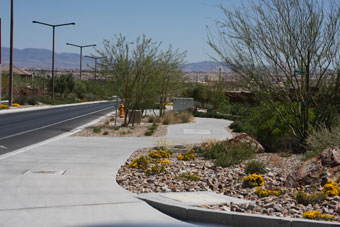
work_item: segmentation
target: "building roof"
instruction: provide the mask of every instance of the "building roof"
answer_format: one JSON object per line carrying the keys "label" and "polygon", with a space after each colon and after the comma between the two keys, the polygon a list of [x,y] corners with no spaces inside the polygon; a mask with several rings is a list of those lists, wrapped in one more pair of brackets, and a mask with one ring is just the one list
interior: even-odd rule
{"label": "building roof", "polygon": [[[16,74],[26,76],[32,76],[32,73],[25,70],[21,68],[14,66],[13,67],[13,74]],[[0,65],[0,68],[2,72],[9,72],[9,65]]]}

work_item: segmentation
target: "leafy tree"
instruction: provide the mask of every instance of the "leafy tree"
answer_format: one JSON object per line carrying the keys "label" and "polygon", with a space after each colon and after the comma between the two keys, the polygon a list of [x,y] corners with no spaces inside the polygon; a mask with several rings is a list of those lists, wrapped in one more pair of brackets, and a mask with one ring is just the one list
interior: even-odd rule
{"label": "leafy tree", "polygon": [[[340,44],[339,40],[340,12],[338,2],[334,0],[325,1],[307,0],[260,0],[252,3],[250,7],[228,9],[220,4],[220,8],[224,14],[224,19],[217,21],[216,31],[209,31],[208,38],[208,43],[222,60],[226,64],[235,72],[239,74],[247,83],[248,87],[258,99],[262,100],[268,111],[274,114],[289,128],[290,132],[303,144],[312,126],[323,123],[329,126],[339,111],[340,75],[337,71],[339,67],[339,50]],[[276,101],[286,106],[284,113],[279,105],[273,105]],[[312,107],[316,117],[311,121],[310,111]]]}
{"label": "leafy tree", "polygon": [[148,103],[152,102],[156,102],[160,95],[163,99],[170,94],[169,86],[172,76],[170,81],[170,75],[175,75],[179,67],[178,65],[180,62],[177,51],[173,52],[171,48],[166,52],[159,51],[161,43],[155,42],[145,36],[139,37],[132,43],[127,41],[126,37],[120,35],[115,37],[114,41],[104,40],[104,50],[98,50],[98,53],[103,57],[100,64],[102,70],[105,74],[109,75],[116,85],[115,88],[118,95],[124,99],[125,107],[125,115],[124,124],[127,125],[128,110],[131,114],[137,109],[144,106]]}

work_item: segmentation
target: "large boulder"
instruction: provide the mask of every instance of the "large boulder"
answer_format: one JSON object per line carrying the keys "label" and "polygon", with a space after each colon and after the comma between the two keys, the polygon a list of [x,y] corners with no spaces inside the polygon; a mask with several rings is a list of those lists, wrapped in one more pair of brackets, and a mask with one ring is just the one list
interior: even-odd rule
{"label": "large boulder", "polygon": [[319,185],[323,186],[330,179],[340,182],[340,150],[338,147],[324,149],[319,156],[313,157],[309,159],[302,163],[302,164],[298,169],[287,176],[285,184],[286,187],[295,187],[298,185]]}
{"label": "large boulder", "polygon": [[233,144],[243,143],[247,143],[256,148],[256,153],[263,153],[265,150],[261,144],[253,138],[245,133],[242,133],[238,135],[229,140],[230,143]]}
{"label": "large boulder", "polygon": [[332,148],[328,148],[322,151],[321,155],[320,153],[320,158],[322,162],[322,165],[329,167],[334,167],[340,165],[340,150],[338,147],[334,147]]}
{"label": "large boulder", "polygon": [[306,185],[311,185],[315,183],[320,184],[322,173],[323,175],[324,167],[321,161],[318,156],[309,159],[304,162],[297,171],[296,177],[299,184]]}

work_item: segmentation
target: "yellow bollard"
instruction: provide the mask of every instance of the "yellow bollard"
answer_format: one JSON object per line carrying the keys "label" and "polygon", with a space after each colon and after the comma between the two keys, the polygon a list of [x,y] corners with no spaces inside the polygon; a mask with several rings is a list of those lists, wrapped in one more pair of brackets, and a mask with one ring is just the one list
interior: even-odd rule
{"label": "yellow bollard", "polygon": [[124,109],[124,104],[120,104],[120,108],[119,109],[120,113],[120,117],[123,118],[125,116]]}

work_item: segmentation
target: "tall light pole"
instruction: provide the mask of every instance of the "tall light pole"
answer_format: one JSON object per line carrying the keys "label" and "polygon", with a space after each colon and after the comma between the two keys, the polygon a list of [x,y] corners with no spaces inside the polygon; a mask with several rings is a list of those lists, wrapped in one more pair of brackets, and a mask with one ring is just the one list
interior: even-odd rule
{"label": "tall light pole", "polygon": [[12,105],[13,95],[13,30],[14,18],[13,20],[14,14],[13,16],[14,12],[13,8],[14,6],[14,2],[15,1],[11,0],[11,11],[10,28],[10,51],[9,68],[9,95],[8,106],[10,106]]}
{"label": "tall light pole", "polygon": [[103,58],[103,57],[88,56],[85,56],[85,57],[94,59],[95,61],[95,80],[97,80],[96,73],[97,64],[97,60]]}
{"label": "tall light pole", "polygon": [[88,47],[92,47],[96,46],[96,44],[86,45],[79,45],[68,43],[65,44],[67,45],[74,46],[80,48],[80,79],[81,81],[82,73],[82,49]]}
{"label": "tall light pole", "polygon": [[58,24],[54,25],[41,22],[35,21],[32,22],[35,23],[51,27],[53,28],[53,33],[52,50],[52,96],[53,100],[55,96],[54,93],[54,69],[55,53],[55,28],[58,27],[70,25],[75,25],[75,23],[73,21],[72,23]]}

